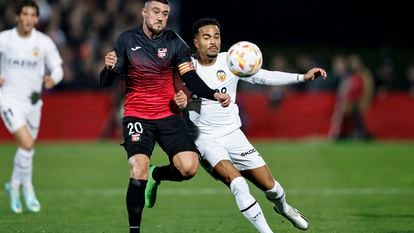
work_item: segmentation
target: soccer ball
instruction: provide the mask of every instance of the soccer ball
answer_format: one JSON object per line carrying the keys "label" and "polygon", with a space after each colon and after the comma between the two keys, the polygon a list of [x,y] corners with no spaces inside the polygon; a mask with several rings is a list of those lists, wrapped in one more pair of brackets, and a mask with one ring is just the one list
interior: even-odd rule
{"label": "soccer ball", "polygon": [[248,77],[253,75],[258,72],[261,68],[262,64],[262,54],[259,47],[253,43],[246,41],[240,41],[231,46],[227,53],[227,65],[230,71],[237,76],[242,77]]}

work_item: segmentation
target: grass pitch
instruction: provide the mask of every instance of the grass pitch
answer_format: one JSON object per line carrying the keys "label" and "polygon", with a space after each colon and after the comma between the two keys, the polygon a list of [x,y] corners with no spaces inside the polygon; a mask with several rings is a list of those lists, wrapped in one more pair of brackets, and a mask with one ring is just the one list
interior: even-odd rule
{"label": "grass pitch", "polygon": [[[357,233],[414,233],[414,144],[406,143],[337,143],[304,141],[302,142],[266,142],[254,143],[267,162],[277,180],[284,186],[289,203],[303,212],[310,221],[309,233]],[[125,201],[125,194],[128,181],[128,166],[124,149],[114,143],[48,143],[44,142],[37,145],[34,163],[34,182],[38,197],[42,205],[42,211],[36,215],[26,212],[17,215],[10,212],[7,197],[4,191],[0,191],[0,233],[127,233],[128,229]],[[164,182],[160,187],[157,205],[151,209],[145,209],[142,227],[142,233],[222,233],[254,233],[254,229],[238,211],[232,195],[225,186],[209,177],[201,167],[194,179],[181,183]],[[270,225],[275,232],[300,232],[280,216],[274,213],[270,204],[259,190],[249,183],[250,189],[259,202]],[[10,177],[15,145],[0,143],[0,182],[2,186]],[[157,148],[152,159],[153,164],[162,164],[167,162],[166,156]]]}

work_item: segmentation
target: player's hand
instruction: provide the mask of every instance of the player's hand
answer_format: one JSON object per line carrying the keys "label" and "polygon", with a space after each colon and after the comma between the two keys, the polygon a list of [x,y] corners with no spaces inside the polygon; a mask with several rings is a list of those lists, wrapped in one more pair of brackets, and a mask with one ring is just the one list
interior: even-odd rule
{"label": "player's hand", "polygon": [[304,76],[304,81],[307,81],[314,80],[319,77],[321,77],[326,80],[327,78],[327,73],[324,69],[318,68],[311,68]]}
{"label": "player's hand", "polygon": [[117,62],[117,57],[115,51],[110,51],[112,52],[108,52],[105,56],[105,65],[106,69],[111,70],[112,70]]}
{"label": "player's hand", "polygon": [[4,84],[5,80],[0,76],[0,86],[2,86]]}
{"label": "player's hand", "polygon": [[220,102],[222,107],[228,107],[230,103],[231,99],[229,95],[226,93],[221,93],[217,92],[214,94],[214,98],[218,101]]}
{"label": "player's hand", "polygon": [[50,75],[45,75],[44,78],[44,88],[46,89],[50,89],[54,87],[55,86],[55,82],[54,81],[51,77]]}
{"label": "player's hand", "polygon": [[174,99],[175,102],[180,109],[185,109],[187,106],[187,95],[183,92],[185,91],[181,90],[179,92],[175,94]]}

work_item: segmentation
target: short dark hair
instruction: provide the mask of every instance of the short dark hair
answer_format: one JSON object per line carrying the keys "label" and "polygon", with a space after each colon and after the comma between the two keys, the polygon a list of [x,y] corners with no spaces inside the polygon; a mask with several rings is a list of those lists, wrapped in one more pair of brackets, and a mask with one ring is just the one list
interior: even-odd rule
{"label": "short dark hair", "polygon": [[218,21],[214,18],[203,18],[196,21],[192,24],[192,28],[193,38],[194,38],[198,35],[199,31],[199,27],[200,28],[207,25],[214,25],[218,27],[221,31],[221,27]]}
{"label": "short dark hair", "polygon": [[145,0],[145,2],[143,3],[147,4],[149,2],[156,1],[164,4],[169,5],[169,1],[167,0]]}
{"label": "short dark hair", "polygon": [[24,7],[32,7],[36,9],[36,15],[39,16],[39,7],[35,1],[31,0],[23,0],[22,2],[21,0],[17,6],[15,11],[16,15],[20,15],[22,12]]}

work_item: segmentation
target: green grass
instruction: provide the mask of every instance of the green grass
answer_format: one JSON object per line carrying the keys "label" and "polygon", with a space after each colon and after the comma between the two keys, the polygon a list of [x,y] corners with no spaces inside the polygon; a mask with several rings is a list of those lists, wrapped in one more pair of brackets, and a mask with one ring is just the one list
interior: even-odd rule
{"label": "green grass", "polygon": [[[289,202],[306,214],[310,221],[311,227],[307,232],[312,233],[355,233],[414,233],[414,144],[404,143],[335,143],[302,141],[304,142],[264,142],[255,144],[266,160],[274,175],[285,188]],[[24,213],[19,215],[12,214],[8,207],[8,201],[4,191],[0,191],[0,232],[5,233],[29,232],[34,233],[116,233],[128,232],[125,204],[125,193],[128,180],[128,166],[124,150],[116,144],[108,143],[40,143],[36,148],[34,175],[34,182],[43,210],[37,214]],[[232,196],[225,186],[209,177],[204,170],[200,169],[197,176],[190,181],[181,183],[163,183],[160,187],[158,201],[153,209],[145,209],[142,227],[142,233],[212,233],[247,233],[255,231],[239,212]],[[294,228],[280,216],[275,214],[263,194],[250,184],[253,195],[257,198],[271,227],[276,232],[301,232]],[[2,143],[0,147],[0,185],[9,179],[15,149],[14,145]],[[166,163],[166,156],[157,148],[152,160],[154,164]]]}

